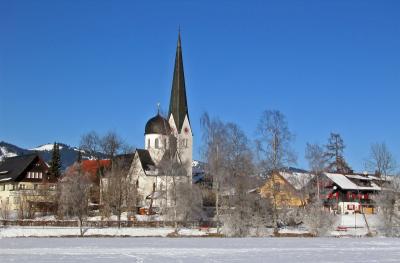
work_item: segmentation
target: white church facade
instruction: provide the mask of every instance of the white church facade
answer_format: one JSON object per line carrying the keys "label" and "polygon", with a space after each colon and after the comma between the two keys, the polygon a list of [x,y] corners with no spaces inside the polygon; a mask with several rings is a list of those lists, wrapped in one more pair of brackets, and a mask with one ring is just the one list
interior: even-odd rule
{"label": "white church facade", "polygon": [[157,211],[159,208],[169,206],[172,200],[169,196],[172,189],[179,183],[186,183],[191,184],[192,178],[193,134],[189,116],[184,74],[181,42],[180,33],[178,37],[170,101],[168,116],[162,116],[159,112],[146,123],[144,135],[144,149],[136,149],[128,175],[130,183],[136,184],[137,194],[138,198],[137,203],[137,207]]}

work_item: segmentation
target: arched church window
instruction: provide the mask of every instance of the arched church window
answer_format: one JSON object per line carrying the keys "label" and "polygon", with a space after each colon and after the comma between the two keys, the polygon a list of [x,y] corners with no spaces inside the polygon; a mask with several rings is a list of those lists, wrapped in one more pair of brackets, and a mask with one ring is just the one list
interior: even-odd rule
{"label": "arched church window", "polygon": [[155,148],[158,149],[159,147],[159,140],[157,137],[155,140]]}
{"label": "arched church window", "polygon": [[147,147],[149,150],[150,146],[150,139],[148,139],[147,142]]}

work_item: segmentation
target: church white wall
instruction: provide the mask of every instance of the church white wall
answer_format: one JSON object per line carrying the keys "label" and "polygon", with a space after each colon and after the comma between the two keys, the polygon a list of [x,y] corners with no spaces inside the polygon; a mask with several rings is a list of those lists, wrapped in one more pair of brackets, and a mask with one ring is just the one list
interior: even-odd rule
{"label": "church white wall", "polygon": [[158,164],[165,152],[165,150],[169,148],[169,140],[168,136],[160,134],[146,134],[145,137],[145,148],[149,151],[152,158],[155,163]]}
{"label": "church white wall", "polygon": [[182,127],[181,131],[177,131],[176,125],[172,115],[171,114],[169,121],[170,125],[175,133],[174,135],[177,137],[178,141],[178,153],[182,161],[186,166],[187,173],[191,178],[192,172],[193,150],[193,135],[190,123],[189,122],[188,117],[186,114]]}

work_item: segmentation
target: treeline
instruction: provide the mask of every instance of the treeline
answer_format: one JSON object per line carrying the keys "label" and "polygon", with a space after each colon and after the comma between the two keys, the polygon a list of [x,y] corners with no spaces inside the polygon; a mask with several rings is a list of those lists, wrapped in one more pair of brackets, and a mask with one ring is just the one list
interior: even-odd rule
{"label": "treeline", "polygon": [[[311,199],[308,192],[304,193],[304,204],[299,207],[285,207],[279,203],[278,196],[281,190],[273,175],[295,165],[297,157],[292,147],[294,136],[288,125],[286,118],[279,110],[266,110],[262,115],[256,129],[256,139],[251,141],[237,124],[210,117],[206,112],[201,118],[202,136],[201,156],[205,163],[205,178],[210,178],[210,185],[192,184],[191,180],[178,180],[176,176],[181,174],[182,166],[188,164],[179,164],[172,159],[166,159],[156,167],[160,177],[168,177],[172,182],[170,189],[154,189],[153,195],[162,190],[167,198],[158,212],[167,220],[180,221],[206,220],[211,215],[204,210],[205,203],[214,208],[212,215],[218,226],[218,233],[222,232],[229,236],[244,236],[261,234],[268,227],[278,230],[281,226],[305,223],[314,235],[322,235],[332,226],[333,215],[323,209],[322,200],[319,200],[318,178],[325,172],[352,173],[352,169],[345,159],[344,155],[345,143],[339,133],[331,133],[326,144],[307,143],[304,154],[309,165],[308,170],[317,178],[316,189],[310,189],[317,193]],[[118,155],[134,152],[116,133],[110,132],[103,136],[93,132],[83,135],[79,149],[93,156],[95,161],[102,167],[100,153],[111,161],[111,165],[106,169],[99,169],[97,176],[98,187],[88,174],[83,172],[78,159],[74,166],[67,170],[60,180],[57,192],[58,214],[60,218],[77,217],[82,223],[89,214],[90,201],[101,203],[98,209],[102,219],[115,214],[120,222],[122,213],[136,214],[138,202],[146,197],[141,196],[134,181],[128,176],[130,167]],[[366,159],[364,167],[378,176],[387,177],[395,173],[397,166],[394,158],[385,143],[376,143],[371,145],[370,155]],[[398,214],[395,208],[400,188],[397,180],[393,179],[388,191],[383,191],[377,200],[388,235],[394,235],[393,230],[398,221]],[[272,181],[270,198],[263,198],[259,193],[259,189],[268,180]],[[153,213],[150,205],[149,214]]]}

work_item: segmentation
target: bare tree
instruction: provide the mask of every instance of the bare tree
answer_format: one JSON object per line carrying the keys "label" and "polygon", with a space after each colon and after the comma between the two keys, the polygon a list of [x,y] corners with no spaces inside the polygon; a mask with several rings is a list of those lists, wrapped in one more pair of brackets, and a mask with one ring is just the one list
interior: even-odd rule
{"label": "bare tree", "polygon": [[256,141],[257,149],[258,155],[259,153],[261,173],[267,177],[272,179],[272,194],[271,192],[273,203],[273,222],[277,231],[279,217],[278,204],[278,196],[280,191],[280,187],[278,187],[274,174],[278,173],[290,165],[296,163],[296,157],[291,147],[291,143],[295,137],[290,131],[285,116],[280,111],[274,110],[268,110],[263,113],[257,128],[258,137]]}
{"label": "bare tree", "polygon": [[[111,169],[107,171],[105,176],[107,183],[103,185],[104,187],[103,191],[104,195],[103,201],[103,205],[110,209],[113,214],[117,215],[118,227],[122,226],[121,225],[121,214],[128,209],[129,202],[131,201],[135,202],[135,197],[136,189],[132,189],[132,184],[127,177],[130,166],[129,158],[125,159],[122,155],[121,157],[113,159],[113,163]],[[137,186],[134,183],[133,186]]]}
{"label": "bare tree", "polygon": [[385,179],[391,173],[393,173],[396,168],[397,167],[396,162],[392,154],[389,150],[385,143],[375,143],[371,145],[370,152],[370,156],[368,160],[366,162],[366,168],[371,171],[376,173],[380,176],[381,176]]}
{"label": "bare tree", "polygon": [[400,176],[393,176],[390,181],[390,182],[385,185],[380,193],[376,199],[377,206],[379,207],[379,213],[381,220],[381,225],[383,233],[387,236],[400,236]]}
{"label": "bare tree", "polygon": [[80,166],[76,164],[67,170],[64,176],[59,183],[59,190],[58,203],[59,213],[63,216],[72,217],[76,217],[78,220],[80,231],[81,236],[84,236],[83,222],[86,218],[88,214],[88,209],[90,194],[90,181],[87,175],[82,172]]}
{"label": "bare tree", "polygon": [[0,207],[0,215],[3,220],[8,220],[10,217],[10,207],[9,202],[6,198],[6,200],[1,200]]}
{"label": "bare tree", "polygon": [[[257,186],[256,173],[253,161],[253,156],[248,139],[244,133],[236,124],[228,123],[225,128],[226,128],[225,164],[225,169],[228,176],[225,181],[225,189],[230,190],[229,198],[225,200],[225,208],[222,212],[222,218],[225,234],[232,236],[245,236],[249,235],[251,228],[256,227],[260,224],[265,226],[265,221],[262,215],[258,209],[254,210],[255,199],[256,195],[251,194],[251,190]],[[257,218],[259,220],[253,220]]]}
{"label": "bare tree", "polygon": [[202,209],[201,191],[198,186],[189,184],[183,179],[182,181],[178,183],[176,189],[177,199],[177,203],[176,207],[177,213],[178,218],[184,222],[201,220],[203,216]]}
{"label": "bare tree", "polygon": [[203,131],[203,154],[206,161],[206,175],[213,177],[213,190],[215,197],[216,218],[217,224],[217,232],[220,233],[220,203],[221,193],[224,189],[224,184],[226,180],[227,176],[226,163],[225,156],[226,148],[226,138],[227,138],[225,125],[220,120],[216,119],[211,119],[207,113],[204,113],[201,119],[201,123]]}
{"label": "bare tree", "polygon": [[[103,206],[101,207],[107,211],[102,211],[102,214],[108,214],[108,204],[102,204],[104,196],[103,192],[104,188],[103,183],[103,178],[105,177],[105,173],[113,169],[114,162],[114,158],[119,154],[124,153],[130,153],[133,149],[127,145],[117,133],[112,131],[107,132],[104,136],[101,136],[94,131],[84,134],[81,138],[80,149],[81,149],[92,157],[97,161],[98,173],[97,172],[99,186],[97,191],[99,196],[100,202]],[[105,158],[111,160],[111,166],[108,171],[107,169],[101,169],[100,159]]]}
{"label": "bare tree", "polygon": [[[164,183],[165,189],[158,189],[164,193],[165,201],[163,205],[163,213],[165,217],[170,218],[174,221],[174,225],[176,232],[178,229],[178,220],[182,216],[178,213],[183,210],[178,207],[182,204],[180,201],[180,194],[179,190],[184,188],[179,184],[187,184],[192,183],[187,180],[188,175],[186,170],[187,164],[181,161],[177,152],[174,147],[170,147],[164,154],[164,155],[160,162],[157,166],[159,179]],[[153,202],[154,195],[156,191],[156,182],[153,188],[153,193],[151,199],[152,204]],[[150,209],[151,211],[152,206],[151,204]]]}
{"label": "bare tree", "polygon": [[100,140],[100,147],[102,151],[107,157],[107,158],[112,160],[117,154],[119,154],[124,144],[123,140],[121,139],[119,135],[112,131],[108,131]]}
{"label": "bare tree", "polygon": [[326,150],[325,155],[326,158],[329,163],[327,169],[331,172],[345,173],[349,173],[352,171],[345,159],[343,154],[344,154],[345,145],[342,138],[340,134],[336,133],[331,133],[326,146]]}
{"label": "bare tree", "polygon": [[100,136],[94,131],[85,134],[81,136],[80,147],[80,149],[84,151],[87,154],[93,157],[97,160],[101,159],[102,156],[101,151],[101,145],[102,145]]}
{"label": "bare tree", "polygon": [[311,233],[315,236],[322,236],[326,234],[331,228],[334,222],[334,217],[328,212],[323,210],[323,205],[321,201],[316,201],[316,202],[309,204],[306,208],[306,210],[304,214],[304,222],[308,227]]}
{"label": "bare tree", "polygon": [[18,205],[18,218],[20,219],[24,219],[33,218],[32,211],[33,213],[33,210],[28,199],[28,196],[25,191],[21,189],[19,192],[18,197],[19,202]]}
{"label": "bare tree", "polygon": [[323,149],[320,145],[307,143],[305,152],[305,156],[308,162],[309,167],[310,171],[316,178],[316,187],[317,191],[316,195],[318,201],[320,198],[320,178],[324,171],[327,163],[326,161],[325,154]]}

